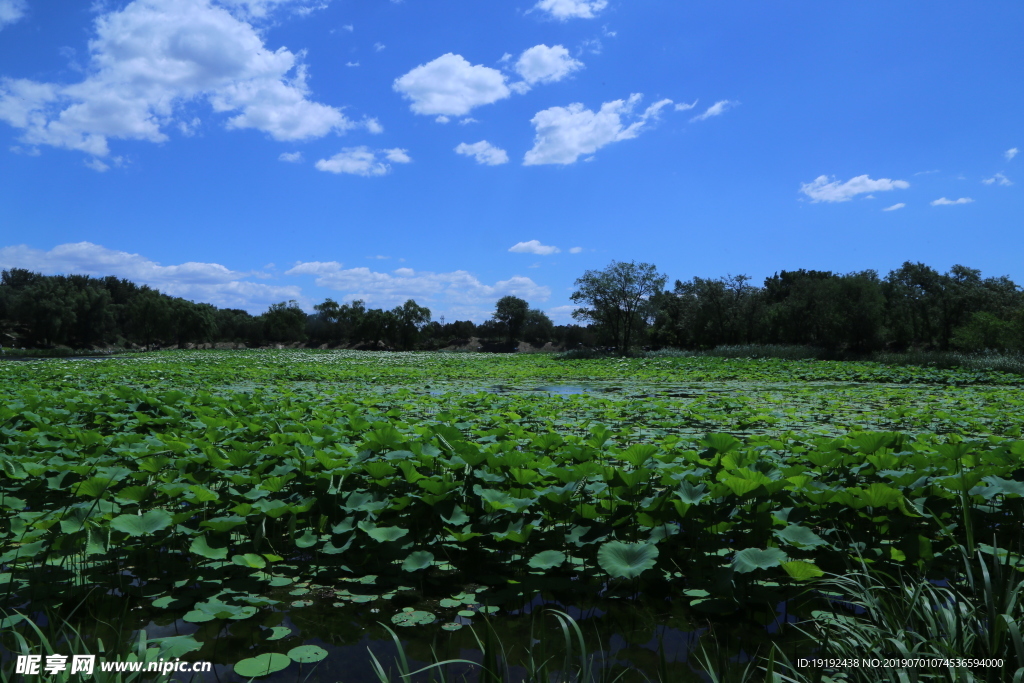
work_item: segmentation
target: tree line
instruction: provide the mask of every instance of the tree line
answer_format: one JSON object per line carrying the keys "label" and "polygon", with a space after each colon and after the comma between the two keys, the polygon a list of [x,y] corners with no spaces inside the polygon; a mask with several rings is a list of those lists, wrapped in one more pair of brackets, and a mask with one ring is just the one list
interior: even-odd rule
{"label": "tree line", "polygon": [[329,298],[314,307],[314,313],[306,314],[295,301],[275,303],[260,315],[169,296],[147,286],[114,277],[96,278],[84,275],[48,276],[22,269],[0,271],[0,345],[40,348],[63,346],[79,349],[114,346],[162,347],[224,342],[255,347],[281,343],[408,350],[440,348],[454,344],[467,344],[475,337],[490,350],[512,350],[517,341],[576,345],[593,342],[594,334],[576,325],[555,326],[543,312],[530,308],[527,302],[514,296],[498,300],[493,317],[480,325],[467,321],[432,320],[431,311],[411,299],[393,309],[369,308],[360,300],[342,305]]}
{"label": "tree line", "polygon": [[615,262],[602,271],[587,271],[577,282],[573,300],[583,305],[572,316],[599,326],[606,340],[622,352],[640,344],[688,349],[709,349],[724,345],[761,344],[803,345],[844,352],[917,349],[975,351],[985,350],[1024,351],[1024,292],[1008,276],[983,278],[979,270],[957,264],[944,274],[924,264],[907,262],[881,279],[874,269],[844,274],[813,270],[780,271],[765,279],[762,287],[755,286],[746,275],[676,280],[671,290],[665,289],[667,278],[651,264]]}
{"label": "tree line", "polygon": [[0,272],[0,344],[29,347],[162,346],[225,342],[255,346],[283,343],[406,350],[466,345],[475,337],[486,350],[511,351],[522,341],[538,347],[550,341],[563,348],[605,346],[624,353],[641,346],[707,350],[722,345],[763,344],[805,345],[842,352],[918,349],[977,351],[986,349],[1024,351],[1024,291],[1007,276],[982,278],[981,271],[956,264],[945,274],[921,263],[907,262],[882,278],[873,269],[844,274],[817,270],[779,271],[757,286],[745,275],[678,280],[667,290],[667,277],[652,264],[614,261],[603,270],[589,270],[576,280],[571,300],[579,306],[572,314],[579,325],[554,325],[548,316],[518,296],[499,298],[490,319],[484,322],[434,320],[430,310],[411,299],[392,309],[368,308],[362,300],[342,304],[328,298],[307,315],[295,301],[275,303],[260,315],[188,301],[124,279],[78,275],[47,276],[18,268]]}

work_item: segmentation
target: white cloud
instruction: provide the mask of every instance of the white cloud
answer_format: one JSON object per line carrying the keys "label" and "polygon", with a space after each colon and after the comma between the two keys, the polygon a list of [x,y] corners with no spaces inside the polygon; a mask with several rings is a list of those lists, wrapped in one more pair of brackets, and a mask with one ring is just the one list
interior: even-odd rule
{"label": "white cloud", "polygon": [[293,163],[298,163],[302,161],[303,157],[302,153],[297,151],[298,152],[284,153],[280,154],[278,158],[281,161]]}
{"label": "white cloud", "polygon": [[26,6],[25,0],[0,0],[0,31],[6,26],[14,23],[21,19],[25,14]]}
{"label": "white cloud", "polygon": [[226,124],[229,129],[254,128],[278,140],[296,140],[319,137],[363,125],[347,118],[338,108],[311,101],[303,58],[283,47],[271,51],[264,43],[263,35],[243,18],[261,16],[288,0],[228,1],[229,9],[211,4],[210,0],[134,0],[121,9],[97,16],[93,39],[89,42],[90,60],[87,78],[70,86],[5,78],[0,81],[0,119],[23,131],[23,142],[79,150],[100,157],[109,154],[108,139],[115,138],[162,142],[168,139],[163,129],[176,123],[185,103],[205,98],[217,113],[231,115]]}
{"label": "white cloud", "polygon": [[480,305],[492,305],[495,300],[506,295],[518,296],[531,301],[544,301],[550,297],[550,289],[533,282],[529,277],[517,276],[487,286],[469,272],[462,270],[445,273],[438,273],[401,268],[390,273],[376,272],[364,267],[344,269],[336,262],[299,263],[284,274],[289,275],[316,274],[316,285],[345,293],[346,297],[365,300],[370,306],[392,306],[412,298],[422,305],[433,307],[443,306],[451,314],[466,310],[475,311]]}
{"label": "white cloud", "polygon": [[509,252],[518,253],[524,253],[538,255],[549,255],[559,253],[561,251],[558,247],[545,245],[541,244],[537,239],[524,242],[520,242],[508,249]]}
{"label": "white cloud", "polygon": [[354,61],[348,61],[350,62],[346,62],[346,67],[357,67],[361,65],[358,61],[352,62]]}
{"label": "white cloud", "polygon": [[561,80],[573,72],[583,68],[583,63],[570,57],[568,50],[561,45],[551,47],[541,44],[525,50],[515,64],[514,69],[525,81],[514,85],[517,89],[524,92],[534,85],[540,83],[553,83]]}
{"label": "white cloud", "polygon": [[473,65],[460,55],[448,53],[428,63],[416,67],[393,82],[393,89],[412,101],[411,108],[416,114],[450,116],[464,116],[473,108],[509,97],[511,92],[505,83],[506,78],[500,71],[480,65]]}
{"label": "white cloud", "polygon": [[385,160],[395,163],[408,163],[412,161],[404,149],[372,150],[364,145],[359,147],[345,148],[340,152],[329,159],[318,160],[314,166],[319,170],[339,174],[344,173],[368,177],[385,175],[390,172],[391,166],[378,158],[377,154],[382,154]]}
{"label": "white cloud", "polygon": [[972,203],[974,200],[970,198],[964,197],[954,200],[950,200],[944,197],[935,200],[930,203],[932,206],[949,205],[955,205]]}
{"label": "white cloud", "polygon": [[408,150],[399,148],[389,149],[381,150],[387,160],[396,163],[409,163],[413,160],[407,154]]}
{"label": "white cloud", "polygon": [[739,104],[739,101],[721,100],[709,107],[705,112],[690,119],[691,122],[706,120],[708,118],[720,115],[729,109]]}
{"label": "white cloud", "polygon": [[898,203],[891,206],[885,208],[881,211],[893,211],[901,209],[907,205],[904,203]]}
{"label": "white cloud", "polygon": [[696,106],[698,100],[693,101],[695,102],[689,104],[685,103],[677,103],[674,107],[675,111],[684,111],[692,109]]}
{"label": "white cloud", "polygon": [[105,172],[109,170],[110,166],[99,159],[93,158],[84,162],[85,166],[91,169],[101,173]]}
{"label": "white cloud", "polygon": [[629,125],[624,125],[623,119],[631,116],[642,95],[633,93],[627,100],[617,100],[603,104],[598,112],[586,109],[581,103],[574,103],[566,107],[554,107],[538,112],[531,121],[536,130],[533,148],[527,152],[524,158],[524,165],[555,164],[573,164],[582,155],[590,154],[610,143],[635,138],[642,131],[649,121],[657,120],[661,109],[672,104],[671,100],[665,99],[651,105]]}
{"label": "white cloud", "polygon": [[578,247],[573,247],[568,251],[572,254],[577,254],[582,252],[584,248],[576,246]]}
{"label": "white cloud", "polygon": [[275,286],[247,281],[243,278],[265,275],[261,273],[235,271],[216,263],[189,262],[178,265],[164,266],[141,255],[114,250],[88,242],[60,244],[47,252],[22,245],[0,248],[0,269],[22,268],[47,274],[83,274],[97,277],[114,276],[156,288],[164,293],[197,301],[208,302],[220,307],[242,308],[254,312],[260,312],[272,303],[284,300],[301,299],[301,288],[294,286]]}
{"label": "white cloud", "polygon": [[1008,150],[1004,153],[1004,157],[1005,157],[1007,161],[1011,161],[1018,153],[1019,149],[1015,147]]}
{"label": "white cloud", "polygon": [[813,202],[839,202],[848,201],[858,194],[897,189],[905,189],[910,186],[906,181],[885,179],[872,180],[865,174],[851,179],[843,183],[834,180],[829,183],[829,177],[824,175],[820,176],[810,183],[805,183],[801,185],[800,191],[811,198]]}
{"label": "white cloud", "polygon": [[937,173],[939,172],[938,168],[933,170],[923,171],[921,172],[917,172],[913,174],[915,176],[920,175],[924,175]]}
{"label": "white cloud", "polygon": [[374,46],[374,50],[378,52],[382,51],[387,48],[385,47],[387,46],[382,43],[378,42],[375,42],[373,48]]}
{"label": "white cloud", "polygon": [[506,151],[484,140],[472,144],[462,143],[457,146],[454,151],[459,154],[474,157],[477,163],[487,165],[498,165],[507,163],[509,159]]}
{"label": "white cloud", "polygon": [[993,184],[997,184],[1003,186],[1010,186],[1014,184],[1009,180],[1006,176],[1001,173],[996,173],[993,177],[981,180],[983,183],[989,185]]}
{"label": "white cloud", "polygon": [[573,18],[593,18],[608,5],[607,0],[539,0],[534,8],[548,13],[552,17],[563,21]]}

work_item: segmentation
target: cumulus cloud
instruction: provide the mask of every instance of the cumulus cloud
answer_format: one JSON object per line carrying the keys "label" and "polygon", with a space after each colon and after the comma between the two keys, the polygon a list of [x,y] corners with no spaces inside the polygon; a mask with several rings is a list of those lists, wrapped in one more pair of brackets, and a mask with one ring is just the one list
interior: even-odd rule
{"label": "cumulus cloud", "polygon": [[472,144],[462,143],[457,146],[454,151],[459,154],[474,157],[477,163],[487,165],[498,165],[507,163],[509,159],[506,151],[484,140]]}
{"label": "cumulus cloud", "polygon": [[893,211],[901,209],[907,205],[904,203],[897,203],[893,205],[882,209],[882,211]]}
{"label": "cumulus cloud", "polygon": [[548,13],[551,17],[563,21],[573,18],[593,18],[600,12],[607,7],[607,0],[539,0],[534,8]]}
{"label": "cumulus cloud", "polygon": [[955,200],[951,200],[943,197],[929,203],[933,206],[948,205],[955,205],[972,203],[974,200],[970,198],[964,197]]}
{"label": "cumulus cloud", "polygon": [[1005,157],[1007,161],[1011,161],[1018,153],[1019,149],[1015,147],[1008,150],[1004,153],[1004,157]]}
{"label": "cumulus cloud", "polygon": [[393,89],[412,102],[411,110],[418,114],[440,116],[464,116],[477,106],[489,104],[508,97],[511,92],[505,82],[506,78],[500,71],[481,65],[473,65],[460,55],[448,53],[430,62],[416,67],[393,82]]}
{"label": "cumulus cloud", "polygon": [[19,20],[24,16],[26,8],[26,4],[24,0],[0,0],[0,31],[6,26],[14,23]]}
{"label": "cumulus cloud", "polygon": [[301,152],[296,151],[296,152],[287,153],[283,153],[279,155],[278,159],[281,161],[293,163],[298,163],[303,160],[303,156]]}
{"label": "cumulus cloud", "polygon": [[168,139],[165,129],[178,123],[185,103],[206,99],[215,112],[229,116],[225,125],[230,129],[254,128],[282,141],[314,138],[368,124],[349,120],[340,109],[311,100],[302,53],[296,54],[283,47],[273,50],[265,46],[263,36],[246,18],[262,16],[287,0],[235,1],[223,7],[206,0],[135,0],[120,9],[98,15],[89,45],[90,59],[85,80],[68,85],[7,78],[0,79],[0,119],[23,131],[24,143],[69,148],[100,157],[107,156],[109,138],[162,142]]}
{"label": "cumulus cloud", "polygon": [[[637,137],[650,121],[656,121],[661,110],[673,102],[667,98],[651,105],[638,116],[634,117],[633,112],[643,96],[639,94],[633,94],[626,100],[617,100],[603,104],[598,112],[587,109],[580,103],[574,103],[566,107],[554,107],[538,112],[531,121],[536,130],[533,148],[527,152],[524,158],[524,165],[557,164],[572,164],[582,155],[588,155],[611,143]],[[623,120],[636,119],[627,125]]]}
{"label": "cumulus cloud", "polygon": [[[329,159],[318,160],[314,166],[319,170],[339,174],[344,173],[368,177],[387,175],[392,167],[386,161],[394,163],[409,163],[412,159],[407,155],[407,150],[399,149],[372,150],[364,145],[359,147],[345,148],[340,152]],[[384,160],[379,159],[377,155],[382,155]]]}
{"label": "cumulus cloud", "polygon": [[141,255],[111,249],[88,242],[60,244],[47,252],[22,245],[0,248],[0,269],[22,268],[46,274],[83,274],[97,277],[114,276],[156,288],[164,293],[197,301],[209,302],[220,307],[242,308],[254,312],[260,312],[272,303],[284,300],[301,298],[301,289],[294,286],[276,286],[246,281],[247,277],[264,275],[260,273],[234,271],[217,263],[189,262],[177,265],[164,266]]}
{"label": "cumulus cloud", "polygon": [[519,296],[529,301],[544,301],[550,297],[550,288],[536,284],[529,277],[517,276],[489,285],[483,283],[475,276],[464,270],[442,273],[419,271],[409,268],[400,268],[389,273],[373,271],[366,267],[345,269],[336,262],[297,263],[286,275],[316,274],[316,285],[345,293],[346,297],[361,299],[374,306],[387,306],[399,304],[412,297],[419,303],[434,307],[442,306],[451,314],[460,310],[472,310],[481,305],[493,305],[494,300],[507,295]]}
{"label": "cumulus cloud", "polygon": [[872,181],[867,174],[850,179],[844,183],[834,180],[830,181],[829,177],[824,175],[820,176],[810,183],[805,183],[801,185],[800,191],[811,198],[813,202],[841,202],[848,201],[857,195],[878,191],[889,191],[895,189],[905,189],[909,187],[909,183],[903,180],[892,180],[884,178]]}
{"label": "cumulus cloud", "polygon": [[983,183],[988,185],[997,184],[1003,186],[1010,186],[1014,184],[1009,180],[1006,176],[1001,173],[996,173],[993,177],[981,180]]}
{"label": "cumulus cloud", "polygon": [[525,50],[514,65],[514,69],[524,80],[511,86],[519,92],[526,92],[534,85],[541,83],[545,84],[559,81],[575,71],[584,67],[583,63],[570,57],[569,52],[564,46],[558,45],[551,47],[541,44]]}
{"label": "cumulus cloud", "polygon": [[531,240],[524,242],[520,242],[508,249],[509,252],[518,253],[523,253],[539,255],[548,255],[560,253],[559,247],[544,245],[539,240]]}
{"label": "cumulus cloud", "polygon": [[[739,104],[739,101],[721,100],[707,108],[702,114],[693,117],[689,120],[692,122],[705,120],[712,117],[720,115],[729,109]],[[695,106],[696,102],[695,104],[690,106]]]}

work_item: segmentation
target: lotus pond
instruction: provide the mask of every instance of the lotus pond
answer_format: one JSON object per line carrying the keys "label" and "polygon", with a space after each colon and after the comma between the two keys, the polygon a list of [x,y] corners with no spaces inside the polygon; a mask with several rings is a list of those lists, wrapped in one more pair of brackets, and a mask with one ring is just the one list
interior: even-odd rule
{"label": "lotus pond", "polygon": [[[293,351],[167,352],[81,361],[46,359],[0,365],[0,628],[25,630],[25,621],[62,619],[107,642],[142,628],[166,656],[216,662],[218,680],[247,680],[252,666],[273,662],[270,680],[303,680],[328,681],[374,680],[365,648],[391,658],[385,624],[399,634],[410,656],[427,663],[439,656],[474,658],[479,639],[495,636],[520,652],[543,645],[556,625],[543,608],[562,609],[578,620],[611,669],[638,681],[668,671],[672,680],[695,680],[691,654],[709,631],[729,656],[741,659],[788,633],[786,625],[829,603],[813,586],[825,574],[842,574],[859,560],[895,575],[918,573],[940,580],[953,573],[955,547],[1020,549],[1024,530],[1024,377],[1005,373],[887,366],[872,363],[694,358],[565,360],[539,355]],[[475,668],[454,666],[451,673],[473,677]]]}

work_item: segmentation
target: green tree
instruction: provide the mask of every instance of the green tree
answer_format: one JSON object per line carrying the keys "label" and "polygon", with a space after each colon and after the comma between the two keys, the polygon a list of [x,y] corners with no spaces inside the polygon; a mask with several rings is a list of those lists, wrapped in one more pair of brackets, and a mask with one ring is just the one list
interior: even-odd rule
{"label": "green tree", "polygon": [[518,339],[526,322],[529,306],[528,302],[512,295],[503,297],[497,301],[492,319],[504,327],[507,344],[512,345]]}
{"label": "green tree", "polygon": [[643,329],[655,312],[650,299],[661,291],[667,278],[658,272],[654,264],[614,261],[603,270],[588,270],[574,283],[577,288],[570,297],[573,302],[583,305],[572,313],[576,320],[590,321],[600,326],[607,334],[620,353],[627,354],[638,333]]}
{"label": "green tree", "polygon": [[262,316],[267,339],[274,342],[304,341],[306,337],[305,333],[307,316],[301,309],[295,300],[291,300],[287,303],[283,302],[272,304]]}
{"label": "green tree", "polygon": [[531,344],[536,345],[542,345],[553,339],[555,334],[553,322],[545,313],[537,309],[530,308],[527,312],[525,320],[522,326],[522,339]]}

